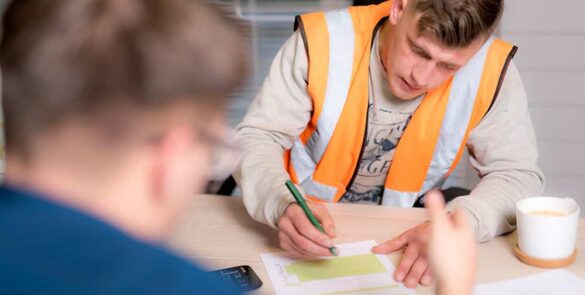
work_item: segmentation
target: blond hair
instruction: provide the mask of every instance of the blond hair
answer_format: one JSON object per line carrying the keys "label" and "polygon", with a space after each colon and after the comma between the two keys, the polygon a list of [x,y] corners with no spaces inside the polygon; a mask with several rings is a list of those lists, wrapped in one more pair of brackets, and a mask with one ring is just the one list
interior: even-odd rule
{"label": "blond hair", "polygon": [[504,5],[503,0],[412,0],[408,5],[411,9],[419,18],[417,27],[419,34],[427,34],[436,38],[445,45],[452,48],[462,48],[466,47],[479,37],[485,37],[491,34],[495,28],[502,14]]}

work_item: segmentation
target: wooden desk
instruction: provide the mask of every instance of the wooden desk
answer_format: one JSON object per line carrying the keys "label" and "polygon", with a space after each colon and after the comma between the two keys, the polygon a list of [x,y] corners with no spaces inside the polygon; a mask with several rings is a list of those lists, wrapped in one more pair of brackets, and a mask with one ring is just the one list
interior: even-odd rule
{"label": "wooden desk", "polygon": [[[212,269],[235,266],[245,264],[250,265],[257,272],[264,284],[258,293],[263,294],[274,294],[271,283],[260,258],[261,253],[282,251],[278,246],[276,231],[251,219],[242,203],[240,198],[203,195],[195,198],[179,228],[172,238],[171,246],[187,257],[192,258]],[[338,236],[335,243],[343,243],[373,239],[381,243],[426,220],[425,209],[405,208],[393,208],[367,205],[329,204],[328,208],[335,219]],[[513,233],[479,245],[477,283],[483,283],[499,281],[537,273],[544,270],[523,264],[515,258],[512,252],[513,246],[516,242],[516,235]],[[567,269],[585,279],[585,219],[581,219],[577,241],[579,254],[576,262]],[[432,288],[418,287],[417,292],[421,294],[431,294]],[[400,257],[399,252],[388,256],[396,266]]]}

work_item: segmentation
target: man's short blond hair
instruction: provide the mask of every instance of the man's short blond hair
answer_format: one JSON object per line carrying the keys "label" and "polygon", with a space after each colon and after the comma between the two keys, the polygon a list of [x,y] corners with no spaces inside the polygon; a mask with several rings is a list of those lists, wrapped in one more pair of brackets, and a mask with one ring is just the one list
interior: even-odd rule
{"label": "man's short blond hair", "polygon": [[452,48],[462,48],[466,47],[479,37],[485,37],[491,34],[495,28],[502,14],[504,5],[503,0],[412,0],[408,5],[415,15],[420,16],[418,23],[418,33],[425,35],[432,36],[445,45]]}

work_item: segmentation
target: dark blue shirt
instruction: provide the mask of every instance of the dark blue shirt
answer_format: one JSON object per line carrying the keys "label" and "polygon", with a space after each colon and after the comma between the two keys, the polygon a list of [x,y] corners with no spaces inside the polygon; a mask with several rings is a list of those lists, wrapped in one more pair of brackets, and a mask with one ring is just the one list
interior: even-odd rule
{"label": "dark blue shirt", "polygon": [[42,198],[32,193],[4,186],[0,188],[0,294],[196,294],[233,294],[238,292],[236,289],[188,262],[155,245],[148,244],[130,237],[119,230],[93,217]]}

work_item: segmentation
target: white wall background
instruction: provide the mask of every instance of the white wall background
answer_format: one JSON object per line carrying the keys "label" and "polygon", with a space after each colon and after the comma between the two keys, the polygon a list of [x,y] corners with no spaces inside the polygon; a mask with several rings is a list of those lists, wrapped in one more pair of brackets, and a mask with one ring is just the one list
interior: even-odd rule
{"label": "white wall background", "polygon": [[529,100],[529,106],[536,132],[540,154],[539,163],[547,180],[545,191],[549,195],[565,196],[577,199],[583,209],[582,216],[585,210],[585,18],[582,14],[585,10],[585,2],[578,0],[558,0],[554,1],[536,0],[508,0],[502,21],[500,31],[503,38],[516,44],[519,48],[515,61],[523,78]]}

